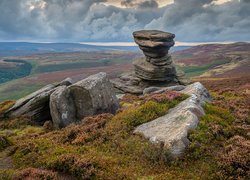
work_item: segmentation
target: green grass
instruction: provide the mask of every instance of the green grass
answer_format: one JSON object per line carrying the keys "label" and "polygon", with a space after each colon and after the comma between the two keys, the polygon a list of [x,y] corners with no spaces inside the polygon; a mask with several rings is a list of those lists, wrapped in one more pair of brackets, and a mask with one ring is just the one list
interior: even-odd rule
{"label": "green grass", "polygon": [[10,82],[5,83],[0,85],[0,103],[1,101],[10,100],[16,100],[25,96],[39,89],[45,85],[45,84],[40,83],[40,82],[35,84],[31,84],[31,83],[25,81],[21,81],[17,79]]}
{"label": "green grass", "polygon": [[35,74],[47,72],[61,71],[66,70],[84,68],[101,67],[114,65],[115,64],[120,64],[127,63],[130,61],[122,58],[117,58],[119,59],[109,59],[91,60],[73,60],[69,61],[65,60],[65,61],[58,64],[43,65],[39,65],[33,70],[33,74]]}
{"label": "green grass", "polygon": [[180,69],[181,69],[185,72],[188,77],[191,77],[198,76],[215,67],[221,65],[225,64],[229,62],[228,60],[218,60],[216,61],[211,62],[213,63],[207,64],[206,64],[198,66],[188,66],[180,67]]}
{"label": "green grass", "polygon": [[19,60],[7,59],[9,60],[5,60],[5,62],[16,63],[18,63],[15,67],[11,68],[6,68],[0,69],[0,84],[11,80],[27,76],[30,74],[32,67],[33,66],[29,63],[23,60]]}

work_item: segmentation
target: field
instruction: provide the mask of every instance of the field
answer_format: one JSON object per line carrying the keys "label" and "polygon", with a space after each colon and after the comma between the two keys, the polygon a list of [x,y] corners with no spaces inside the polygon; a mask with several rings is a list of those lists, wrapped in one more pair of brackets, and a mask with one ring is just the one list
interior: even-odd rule
{"label": "field", "polygon": [[[0,101],[11,99],[15,100],[32,92],[49,83],[52,83],[60,81],[68,77],[72,77],[75,81],[90,75],[101,71],[108,72],[112,78],[114,77],[122,72],[132,70],[133,67],[131,63],[135,58],[143,56],[142,54],[136,51],[106,50],[105,51],[73,52],[53,52],[38,54],[32,54],[23,56],[9,57],[1,58],[0,63],[0,73],[4,71],[4,76],[1,76],[2,81],[10,81],[0,84]],[[172,53],[173,58],[177,66],[185,72],[188,77],[226,77],[232,74],[244,75],[249,74],[250,58],[250,43],[233,43],[235,44],[221,45],[216,44],[212,45],[202,45],[178,51]],[[24,62],[27,67],[33,66],[31,70],[20,65],[20,62]],[[19,63],[11,62],[7,63],[2,60],[14,60],[19,60]]]}
{"label": "field", "polygon": [[[98,52],[79,52],[57,53],[50,53],[17,57],[15,57],[17,60],[9,62],[13,57],[4,58],[5,61],[0,61],[0,66],[2,66],[3,70],[0,70],[0,74],[2,71],[4,74],[0,79],[3,79],[3,81],[9,81],[4,83],[0,84],[0,101],[11,99],[17,99],[30,93],[34,91],[47,84],[57,82],[69,77],[76,81],[81,79],[89,75],[97,73],[101,71],[108,72],[111,77],[113,77],[118,74],[131,68],[131,63],[133,59],[140,56],[140,54],[132,52],[117,51],[107,52]],[[19,66],[20,62],[24,62],[26,66],[30,67],[27,72],[27,68],[21,68],[24,66]],[[18,76],[14,73],[19,72]],[[3,66],[10,66],[7,68]],[[11,81],[8,80],[14,79]]]}

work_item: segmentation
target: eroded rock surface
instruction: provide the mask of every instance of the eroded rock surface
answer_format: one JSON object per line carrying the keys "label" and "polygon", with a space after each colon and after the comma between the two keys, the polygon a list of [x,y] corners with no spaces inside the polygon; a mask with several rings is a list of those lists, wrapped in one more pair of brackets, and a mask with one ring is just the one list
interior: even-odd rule
{"label": "eroded rock surface", "polygon": [[51,119],[49,104],[50,96],[55,90],[63,84],[65,85],[69,85],[71,84],[71,80],[72,79],[68,78],[57,84],[52,84],[48,85],[29,95],[25,97],[20,99],[16,102],[14,106],[7,111],[5,116],[9,117],[13,117],[26,116],[31,118],[31,120],[38,124],[42,125],[45,121]]}
{"label": "eroded rock surface", "polygon": [[50,106],[53,123],[56,128],[61,128],[66,126],[71,123],[80,121],[87,116],[109,112],[110,113],[115,113],[119,106],[118,98],[116,97],[112,86],[108,78],[106,73],[100,73],[91,76],[70,86],[66,87],[66,86],[58,88],[51,96]]}
{"label": "eroded rock surface", "polygon": [[169,111],[166,115],[159,118],[150,122],[143,124],[137,127],[133,132],[141,134],[148,139],[153,143],[163,143],[165,147],[169,150],[173,157],[181,155],[189,144],[189,141],[187,137],[189,130],[195,128],[199,122],[199,118],[204,115],[204,111],[202,107],[203,104],[211,100],[209,93],[204,86],[200,83],[195,83],[188,86],[180,92],[190,95],[190,97],[182,102],[174,108]]}
{"label": "eroded rock surface", "polygon": [[175,36],[174,34],[166,32],[155,30],[143,30],[141,31],[137,31],[133,33],[134,39],[135,41],[143,52],[146,57],[139,59],[135,60],[133,64],[134,66],[134,72],[129,75],[124,77],[122,76],[114,80],[113,81],[114,87],[122,91],[127,93],[138,94],[142,94],[144,89],[151,86],[163,86],[180,85],[178,84],[186,85],[190,83],[187,79],[182,71],[176,69],[171,57],[168,53],[170,48],[175,44],[174,40]]}

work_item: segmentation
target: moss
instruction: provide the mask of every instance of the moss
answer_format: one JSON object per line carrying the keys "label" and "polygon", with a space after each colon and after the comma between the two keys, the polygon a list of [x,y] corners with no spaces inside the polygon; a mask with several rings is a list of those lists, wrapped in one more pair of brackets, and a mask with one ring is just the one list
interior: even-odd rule
{"label": "moss", "polygon": [[[43,168],[49,171],[66,174],[78,179],[166,179],[166,177],[170,179],[206,179],[209,177],[213,179],[220,177],[228,177],[228,172],[222,171],[222,167],[229,167],[219,163],[225,160],[219,158],[224,148],[232,143],[229,140],[239,132],[234,125],[235,118],[225,109],[209,104],[205,106],[206,115],[202,117],[197,128],[189,133],[190,145],[185,156],[174,160],[170,158],[169,153],[161,144],[152,145],[149,141],[138,135],[134,135],[133,131],[136,126],[150,121],[167,113],[169,109],[173,107],[187,97],[182,95],[171,100],[167,94],[160,96],[150,96],[148,100],[140,99],[138,103],[132,104],[128,107],[123,109],[114,116],[109,114],[104,114],[87,118],[78,124],[73,124],[61,130],[53,131],[49,131],[30,126],[16,130],[16,133],[11,137],[17,148],[12,157],[16,167],[21,169],[31,167],[38,169]],[[235,157],[235,161],[240,162],[245,157],[242,153],[239,157]],[[232,154],[232,151],[228,150],[224,153]],[[234,160],[230,165],[231,168],[234,163]]]}
{"label": "moss", "polygon": [[0,151],[4,150],[4,149],[12,144],[10,140],[5,136],[0,135]]}
{"label": "moss", "polygon": [[12,180],[13,178],[13,174],[16,172],[13,170],[1,170],[0,168],[0,179],[3,180]]}
{"label": "moss", "polygon": [[15,101],[3,101],[5,102],[1,102],[0,105],[0,118],[3,118],[4,117],[4,113],[9,109],[15,104]]}

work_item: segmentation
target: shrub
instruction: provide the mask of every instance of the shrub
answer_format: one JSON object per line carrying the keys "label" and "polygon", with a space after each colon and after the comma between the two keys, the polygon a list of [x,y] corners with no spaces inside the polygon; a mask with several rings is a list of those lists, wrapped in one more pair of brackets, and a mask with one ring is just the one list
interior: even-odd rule
{"label": "shrub", "polygon": [[26,127],[28,125],[33,125],[32,120],[31,122],[30,118],[26,117],[17,117],[19,118],[4,119],[1,121],[0,122],[0,129],[17,129]]}
{"label": "shrub", "polygon": [[75,177],[79,179],[88,179],[93,178],[95,177],[96,167],[97,166],[95,162],[91,161],[90,159],[84,158],[80,156],[73,154],[66,154],[68,155],[63,155],[59,156],[56,160],[52,160],[54,161],[48,163],[48,167],[51,169],[61,172],[70,174]]}
{"label": "shrub", "polygon": [[21,170],[14,174],[14,175],[12,179],[15,180],[57,180],[59,179],[56,172],[45,170],[33,168],[29,168]]}
{"label": "shrub", "polygon": [[64,129],[64,133],[62,137],[61,138],[61,142],[65,143],[76,144],[83,144],[87,142],[90,142],[94,140],[100,136],[103,128],[106,124],[113,116],[114,115],[110,114],[106,113],[107,114],[101,114],[96,116],[88,117],[84,118],[80,124],[73,124],[69,126]]}
{"label": "shrub", "polygon": [[187,96],[178,92],[174,91],[165,91],[167,92],[159,93],[154,93],[147,95],[141,98],[146,102],[149,101],[160,102],[158,103],[163,102],[170,102],[174,100],[182,100],[186,99]]}
{"label": "shrub", "polygon": [[15,101],[3,101],[5,102],[1,102],[0,105],[0,118],[3,118],[4,117],[4,113],[9,109],[15,104]]}
{"label": "shrub", "polygon": [[7,137],[0,135],[0,151],[4,150],[4,149],[12,144]]}
{"label": "shrub", "polygon": [[250,175],[250,141],[244,138],[245,137],[238,136],[236,135],[228,140],[225,144],[223,149],[224,150],[219,153],[218,159],[219,165],[222,171],[224,176],[230,176],[231,178],[238,179],[244,178]]}

